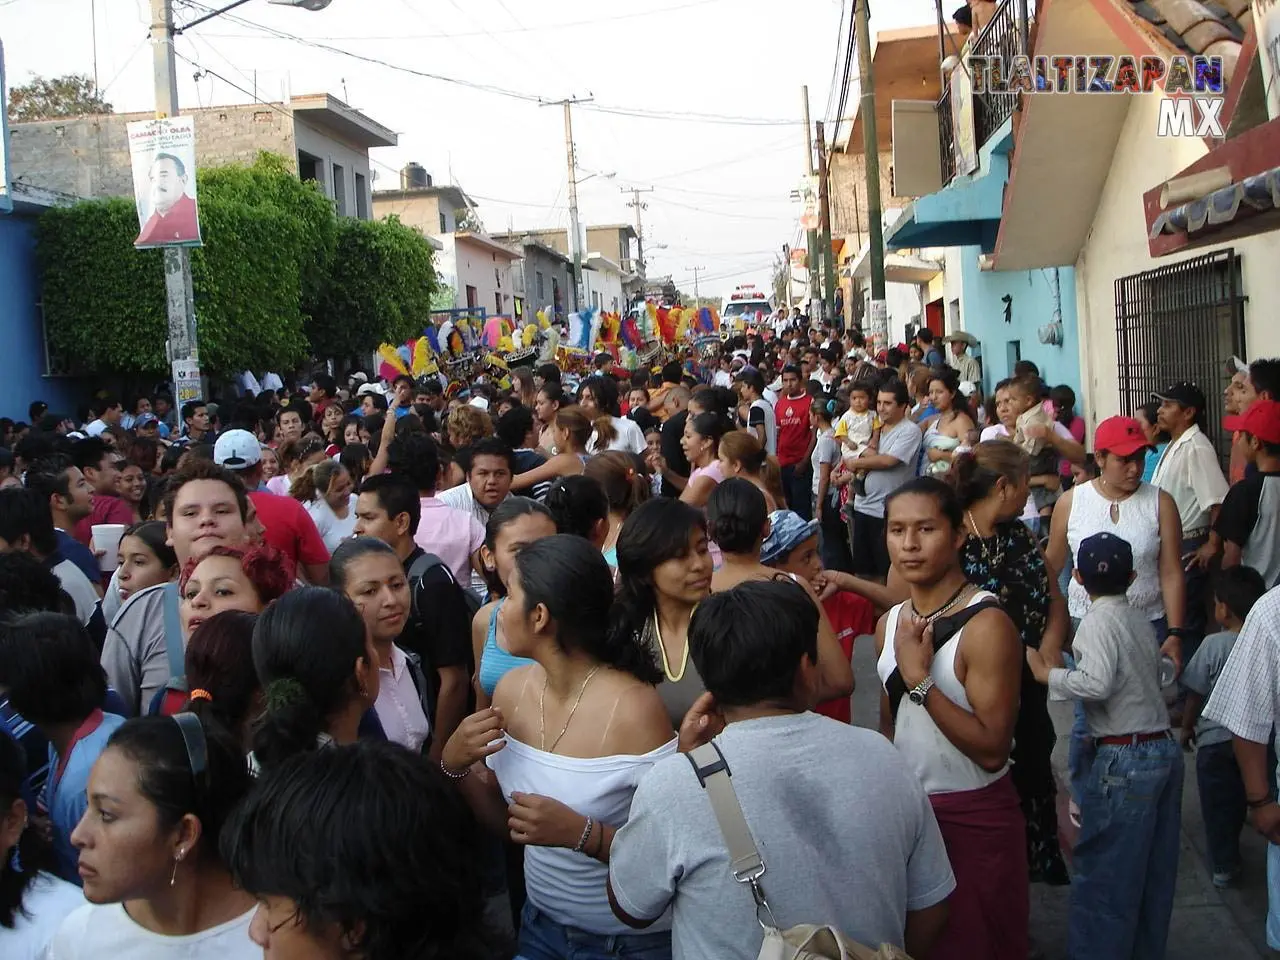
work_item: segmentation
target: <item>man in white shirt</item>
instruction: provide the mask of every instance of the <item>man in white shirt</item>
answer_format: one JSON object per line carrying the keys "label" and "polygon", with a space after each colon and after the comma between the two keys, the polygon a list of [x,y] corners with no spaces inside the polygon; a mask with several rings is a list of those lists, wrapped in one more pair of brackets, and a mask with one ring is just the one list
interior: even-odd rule
{"label": "man in white shirt", "polygon": [[1157,465],[1153,478],[1154,485],[1169,493],[1178,507],[1182,529],[1182,555],[1186,568],[1185,632],[1182,637],[1184,662],[1190,661],[1205,633],[1208,567],[1221,549],[1221,539],[1212,529],[1229,488],[1222,471],[1215,445],[1199,426],[1207,407],[1204,393],[1192,382],[1179,382],[1151,398],[1160,402],[1157,425],[1172,437]]}
{"label": "man in white shirt", "polygon": [[947,364],[957,371],[960,381],[980,384],[982,375],[980,365],[977,359],[968,353],[969,348],[978,345],[978,340],[974,335],[965,331],[956,331],[943,339],[949,346],[946,356]]}

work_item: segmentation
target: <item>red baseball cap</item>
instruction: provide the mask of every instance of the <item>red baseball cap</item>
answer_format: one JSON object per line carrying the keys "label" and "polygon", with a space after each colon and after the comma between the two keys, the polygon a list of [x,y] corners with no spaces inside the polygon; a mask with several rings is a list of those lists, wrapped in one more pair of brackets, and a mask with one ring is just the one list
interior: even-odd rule
{"label": "red baseball cap", "polygon": [[1263,443],[1272,444],[1280,444],[1280,402],[1272,400],[1258,399],[1241,415],[1224,418],[1224,425],[1228,430],[1248,433]]}
{"label": "red baseball cap", "polygon": [[1094,450],[1099,453],[1105,451],[1121,457],[1128,457],[1143,449],[1151,449],[1152,445],[1146,436],[1137,420],[1129,417],[1115,416],[1102,421],[1097,427],[1094,438]]}

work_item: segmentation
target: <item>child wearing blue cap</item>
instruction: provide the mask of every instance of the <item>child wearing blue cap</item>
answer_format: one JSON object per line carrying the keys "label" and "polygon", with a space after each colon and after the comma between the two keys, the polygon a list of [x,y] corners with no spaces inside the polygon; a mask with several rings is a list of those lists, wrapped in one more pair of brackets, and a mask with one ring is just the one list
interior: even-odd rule
{"label": "child wearing blue cap", "polygon": [[1069,919],[1068,956],[1073,960],[1112,956],[1164,956],[1171,916],[1179,853],[1183,760],[1181,747],[1173,737],[1161,688],[1161,658],[1158,640],[1147,618],[1130,605],[1125,593],[1134,578],[1132,548],[1128,542],[1108,532],[1085,538],[1077,552],[1074,578],[1086,589],[1092,603],[1073,640],[1074,669],[1051,668],[1037,650],[1027,649],[1027,660],[1038,682],[1047,684],[1052,700],[1081,699],[1096,752],[1082,801],[1082,824],[1073,859],[1074,872]]}

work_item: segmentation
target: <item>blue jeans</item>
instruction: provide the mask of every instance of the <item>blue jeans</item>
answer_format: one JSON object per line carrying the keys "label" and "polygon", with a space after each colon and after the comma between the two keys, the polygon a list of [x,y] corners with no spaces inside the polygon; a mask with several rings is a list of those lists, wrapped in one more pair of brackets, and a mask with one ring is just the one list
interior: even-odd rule
{"label": "blue jeans", "polygon": [[[1074,705],[1074,720],[1068,744],[1068,775],[1071,798],[1079,807],[1084,803],[1082,799],[1094,757],[1093,739],[1088,729],[1083,703],[1077,700]],[[1162,644],[1167,637],[1167,620],[1163,618],[1150,622],[1156,634],[1157,642]],[[1068,668],[1074,668],[1076,663],[1070,653],[1064,653],[1064,662]],[[1071,632],[1073,637],[1081,621],[1072,617]]]}
{"label": "blue jeans", "polygon": [[1180,836],[1183,753],[1178,743],[1171,738],[1124,746],[1100,745],[1097,749],[1082,803],[1082,828],[1074,850],[1074,870],[1068,928],[1068,960],[1164,960],[1177,875]]}
{"label": "blue jeans", "polygon": [[1233,873],[1241,867],[1240,836],[1246,820],[1246,799],[1245,790],[1232,743],[1227,741],[1198,747],[1196,754],[1196,770],[1200,799],[1212,869],[1214,873]]}
{"label": "blue jeans", "polygon": [[639,932],[619,935],[596,934],[561,924],[526,902],[522,915],[516,960],[614,960],[619,957],[634,960],[671,960],[672,952],[670,931],[650,933]]}

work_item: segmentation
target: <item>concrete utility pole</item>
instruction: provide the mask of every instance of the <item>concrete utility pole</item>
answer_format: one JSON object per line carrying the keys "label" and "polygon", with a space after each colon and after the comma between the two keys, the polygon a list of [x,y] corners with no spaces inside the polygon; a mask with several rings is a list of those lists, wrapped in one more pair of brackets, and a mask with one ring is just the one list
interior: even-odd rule
{"label": "concrete utility pole", "polygon": [[629,190],[622,188],[622,193],[632,193],[633,200],[626,205],[635,209],[635,222],[637,241],[637,255],[636,272],[641,280],[642,290],[646,280],[646,267],[643,252],[643,230],[641,214],[642,210],[647,208],[647,204],[640,200],[640,194],[654,192],[654,188],[633,188]]}
{"label": "concrete utility pole", "polygon": [[871,331],[876,347],[886,347],[888,340],[888,320],[885,285],[884,242],[881,204],[879,154],[871,48],[868,0],[855,0],[857,21],[856,25],[859,63],[860,109],[863,118],[864,148],[869,228],[869,259],[872,295],[869,313]]}
{"label": "concrete utility pole", "polygon": [[[163,248],[168,323],[169,357],[177,406],[196,397],[182,395],[180,384],[198,382],[203,384],[199,363],[198,338],[189,250],[185,247],[168,246]],[[150,33],[153,55],[157,119],[178,116],[177,73],[174,40],[173,0],[151,0],[152,23]]]}
{"label": "concrete utility pole", "polygon": [[694,267],[685,267],[684,269],[692,271],[694,276],[695,290],[695,306],[700,306],[699,274],[707,269],[705,266],[696,266]]}
{"label": "concrete utility pole", "polygon": [[[819,284],[818,236],[817,230],[807,230],[807,257],[810,300],[818,299],[820,295]],[[804,85],[802,89],[802,100],[805,129],[804,137],[805,143],[806,173],[811,182],[815,172],[813,156],[814,152],[810,114],[809,86]]]}
{"label": "concrete utility pole", "polygon": [[823,121],[817,121],[816,126],[816,140],[819,169],[819,189],[821,234],[820,241],[824,266],[825,286],[823,301],[823,317],[829,319],[834,316],[835,294],[835,280],[834,259],[831,230],[827,156]]}
{"label": "concrete utility pole", "polygon": [[574,286],[573,307],[575,312],[581,309],[581,304],[584,298],[582,268],[582,259],[577,192],[576,159],[572,128],[571,106],[575,104],[591,102],[593,98],[568,98],[564,100],[540,103],[544,106],[558,105],[563,107],[564,116],[570,223],[570,248],[574,269]]}

